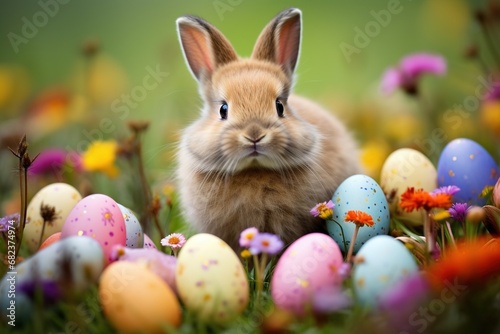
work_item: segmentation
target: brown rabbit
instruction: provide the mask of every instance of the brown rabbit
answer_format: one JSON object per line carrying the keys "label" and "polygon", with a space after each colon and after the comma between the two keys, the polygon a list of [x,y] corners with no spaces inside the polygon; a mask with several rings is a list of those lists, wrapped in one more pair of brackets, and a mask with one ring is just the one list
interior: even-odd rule
{"label": "brown rabbit", "polygon": [[212,25],[200,18],[192,16],[181,17],[177,20],[178,34],[187,64],[198,83],[204,106],[200,117],[184,130],[178,152],[178,178],[181,203],[184,215],[195,230],[219,236],[237,250],[240,231],[253,226],[262,231],[278,234],[287,245],[306,233],[326,230],[326,224],[318,218],[311,217],[309,211],[316,203],[330,199],[338,185],[349,176],[360,172],[356,142],[340,122],[316,103],[291,94],[293,75],[298,60],[301,37],[301,10],[292,8],[281,12],[267,25],[256,42],[251,58],[240,59],[227,39]]}

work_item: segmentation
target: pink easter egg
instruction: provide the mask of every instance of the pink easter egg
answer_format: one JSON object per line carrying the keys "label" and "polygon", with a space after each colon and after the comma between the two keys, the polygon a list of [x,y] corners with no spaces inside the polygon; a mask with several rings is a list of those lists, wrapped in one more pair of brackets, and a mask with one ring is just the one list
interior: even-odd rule
{"label": "pink easter egg", "polygon": [[124,246],[126,243],[126,230],[123,215],[120,210],[118,205],[111,197],[101,194],[94,194],[86,197],[79,201],[69,214],[62,228],[61,235],[61,239],[76,235],[80,236],[84,235],[93,238],[99,242],[103,249],[106,264],[110,263],[110,257],[113,246],[118,244]]}
{"label": "pink easter egg", "polygon": [[271,291],[272,297],[276,305],[281,308],[292,312],[297,315],[303,315],[311,306],[314,294],[330,287],[339,286],[342,282],[341,271],[343,260],[341,252],[338,246],[330,236],[318,233],[311,233],[300,238],[290,245],[280,258],[276,266],[271,282]]}
{"label": "pink easter egg", "polygon": [[150,248],[157,249],[156,245],[154,243],[150,237],[148,235],[144,234],[144,243],[143,248]]}

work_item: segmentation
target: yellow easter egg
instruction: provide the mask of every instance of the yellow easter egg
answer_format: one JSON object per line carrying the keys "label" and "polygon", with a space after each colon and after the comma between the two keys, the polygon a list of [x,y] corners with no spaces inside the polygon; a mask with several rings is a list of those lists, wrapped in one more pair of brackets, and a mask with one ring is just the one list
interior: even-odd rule
{"label": "yellow easter egg", "polygon": [[380,184],[388,200],[390,211],[393,218],[399,219],[410,225],[421,225],[423,221],[421,212],[415,211],[408,213],[402,210],[400,206],[400,198],[409,186],[426,191],[433,191],[437,186],[437,173],[436,169],[430,160],[420,152],[409,148],[403,148],[392,152],[385,161],[381,171]]}
{"label": "yellow easter egg", "polygon": [[178,301],[174,293],[162,279],[147,268],[144,264],[124,261],[120,261],[111,264],[106,268],[101,277],[99,287],[99,298],[106,317],[117,330],[123,333],[165,333],[165,329],[178,327],[181,322],[181,309]]}
{"label": "yellow easter egg", "polygon": [[249,287],[246,274],[241,262],[232,249],[222,240],[214,235],[203,233],[191,236],[181,250],[178,259],[176,271],[176,278],[178,293],[186,308],[197,316],[200,321],[221,324],[230,323],[243,312],[248,304],[249,294]]}

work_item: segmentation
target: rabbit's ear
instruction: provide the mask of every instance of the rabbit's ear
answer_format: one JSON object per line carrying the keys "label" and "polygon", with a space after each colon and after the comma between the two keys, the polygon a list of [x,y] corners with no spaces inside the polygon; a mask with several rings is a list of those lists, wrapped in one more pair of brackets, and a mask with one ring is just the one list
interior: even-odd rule
{"label": "rabbit's ear", "polygon": [[270,61],[281,65],[288,75],[292,75],[298,61],[301,37],[301,11],[295,8],[291,8],[281,12],[264,28],[257,41],[253,51],[252,57],[256,59]]}
{"label": "rabbit's ear", "polygon": [[218,66],[238,59],[236,53],[229,42],[222,33],[210,24],[199,17],[191,16],[184,16],[177,19],[177,25],[178,35],[184,55],[185,59],[195,78],[200,81],[211,76],[212,73]]}

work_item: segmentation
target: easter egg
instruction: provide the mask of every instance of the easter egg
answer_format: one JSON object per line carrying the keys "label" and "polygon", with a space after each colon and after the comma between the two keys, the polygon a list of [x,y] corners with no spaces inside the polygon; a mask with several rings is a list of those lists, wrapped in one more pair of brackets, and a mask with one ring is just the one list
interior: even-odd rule
{"label": "easter egg", "polygon": [[39,249],[39,251],[56,242],[60,240],[61,236],[61,232],[57,232],[47,238],[42,244]]}
{"label": "easter egg", "polygon": [[190,237],[182,248],[178,256],[176,272],[176,282],[179,295],[186,308],[195,314],[201,321],[222,324],[232,321],[244,311],[247,305],[249,297],[249,286],[244,268],[238,257],[230,247],[222,239],[210,234],[202,233]]}
{"label": "easter egg", "polygon": [[345,222],[344,218],[349,210],[362,211],[372,216],[374,223],[373,227],[364,226],[360,228],[354,246],[354,252],[357,252],[360,248],[368,239],[377,235],[388,234],[390,217],[388,204],[384,193],[378,184],[371,178],[365,175],[358,174],[350,177],[343,181],[339,186],[332,197],[332,201],[335,205],[333,212],[333,219],[326,222],[329,234],[337,243],[343,252],[347,252],[356,226],[351,222]]}
{"label": "easter egg", "polygon": [[391,216],[411,225],[422,225],[422,217],[420,212],[414,211],[409,213],[402,210],[399,203],[401,195],[406,191],[408,187],[413,187],[416,189],[422,189],[429,192],[437,188],[437,173],[436,169],[430,160],[420,152],[409,148],[403,148],[395,151],[388,156],[383,165],[381,172],[380,185],[385,194],[388,199]]}
{"label": "easter egg", "polygon": [[165,333],[166,326],[173,327],[179,327],[181,320],[181,308],[174,293],[163,280],[140,263],[120,261],[111,264],[106,268],[101,276],[99,287],[99,297],[105,316],[120,333]]}
{"label": "easter egg", "polygon": [[418,271],[418,267],[413,257],[406,247],[400,242],[389,236],[381,235],[370,239],[360,249],[356,257],[358,259],[353,269],[353,285],[356,298],[361,304],[371,307],[376,306],[386,293],[390,292],[393,287],[399,282]]}
{"label": "easter egg", "polygon": [[[78,191],[70,185],[63,183],[54,183],[46,186],[36,193],[30,202],[27,208],[27,219],[25,228],[23,234],[23,239],[27,246],[29,251],[34,254],[43,241],[51,235],[62,230],[62,227],[67,217],[76,204],[80,201],[82,197]],[[54,216],[52,220],[46,222],[43,228],[44,219],[41,214],[41,208],[43,204],[45,209],[53,209]]]}
{"label": "easter egg", "polygon": [[125,224],[126,236],[126,246],[132,248],[142,248],[144,243],[144,236],[141,225],[139,221],[131,210],[127,208],[120,204],[118,206],[123,216]]}
{"label": "easter egg", "polygon": [[115,201],[106,195],[100,194],[94,194],[86,197],[79,201],[68,216],[63,226],[61,233],[61,238],[63,239],[69,236],[88,236],[97,240],[103,248],[105,258],[107,263],[109,262],[112,249],[114,245],[126,245],[126,236],[125,225],[123,215]]}
{"label": "easter egg", "polygon": [[175,273],[177,261],[175,256],[168,255],[154,248],[129,248],[118,246],[117,256],[119,261],[138,262],[142,263],[150,270],[156,274],[166,282],[174,292],[176,292]]}
{"label": "easter egg", "polygon": [[332,238],[327,235],[318,233],[313,233],[304,236],[298,239],[290,245],[280,258],[275,268],[271,282],[271,291],[272,297],[276,306],[299,315],[304,314],[310,305],[315,293],[324,288],[340,284],[342,280],[340,273],[341,266],[343,262],[342,255],[338,246]]}
{"label": "easter egg", "polygon": [[[16,286],[19,292],[23,292],[33,298],[36,287],[40,284],[45,299],[54,301],[63,298],[67,298],[79,295],[87,290],[91,285],[96,283],[104,267],[104,261],[102,249],[97,241],[88,237],[82,237],[72,236],[54,243],[39,251],[34,255],[24,260],[15,267],[15,273]],[[2,279],[2,285],[0,285],[0,292],[4,292],[7,288]]]}
{"label": "easter egg", "polygon": [[453,185],[459,187],[460,191],[453,195],[453,202],[467,202],[472,205],[482,206],[486,203],[486,199],[479,197],[485,187],[495,185],[500,175],[499,168],[495,161],[487,151],[480,145],[472,140],[464,138],[459,138],[448,143],[441,153],[438,164],[438,186],[440,187]]}
{"label": "easter egg", "polygon": [[144,234],[144,241],[143,248],[150,248],[157,249],[156,245],[154,243],[150,237],[148,235]]}

